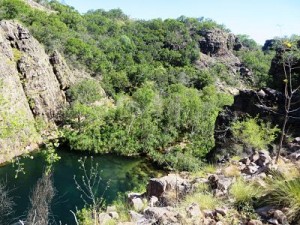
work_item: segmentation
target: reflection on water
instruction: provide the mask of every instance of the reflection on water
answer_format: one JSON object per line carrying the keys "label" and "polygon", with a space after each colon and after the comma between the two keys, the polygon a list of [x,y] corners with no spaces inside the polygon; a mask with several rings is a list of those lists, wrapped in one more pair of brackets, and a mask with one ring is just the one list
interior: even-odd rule
{"label": "reflection on water", "polygon": [[[99,196],[107,186],[107,181],[110,180],[109,187],[104,197],[107,204],[111,203],[117,196],[118,192],[124,193],[133,189],[137,186],[143,185],[150,177],[157,176],[158,172],[140,159],[129,158],[112,155],[99,155],[93,157],[93,162],[98,164],[102,179],[100,186]],[[56,194],[52,203],[52,217],[57,223],[61,220],[62,224],[74,225],[73,217],[70,211],[82,208],[84,204],[76,187],[73,178],[75,174],[77,178],[82,176],[82,172],[79,168],[79,159],[85,155],[66,151],[60,151],[61,160],[54,164],[54,185],[56,189]],[[29,206],[29,196],[37,180],[42,176],[42,172],[45,166],[44,160],[40,154],[35,154],[34,159],[26,158],[21,160],[21,163],[24,163],[25,174],[20,174],[15,178],[15,168],[10,164],[0,168],[0,179],[7,181],[8,187],[12,190],[11,194],[13,195],[16,205],[13,217],[15,222],[20,218],[24,219]],[[89,165],[90,158],[87,158],[87,165]]]}

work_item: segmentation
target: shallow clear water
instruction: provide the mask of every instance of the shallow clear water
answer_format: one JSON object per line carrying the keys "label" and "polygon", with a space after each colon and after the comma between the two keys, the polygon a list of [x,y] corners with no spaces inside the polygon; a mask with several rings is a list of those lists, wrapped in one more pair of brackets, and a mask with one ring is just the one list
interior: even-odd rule
{"label": "shallow clear water", "polygon": [[[147,181],[152,176],[157,176],[158,171],[140,159],[129,158],[112,155],[99,155],[93,157],[93,163],[99,163],[99,168],[102,172],[101,173],[102,180],[99,192],[100,196],[107,185],[107,181],[110,180],[109,188],[105,193],[105,199],[108,204],[112,202],[117,196],[118,192],[124,193],[131,190]],[[61,160],[55,163],[53,179],[56,190],[56,194],[52,203],[52,218],[58,225],[60,220],[64,224],[70,225],[75,224],[73,217],[69,210],[75,211],[76,207],[80,209],[85,205],[80,197],[80,193],[76,188],[73,178],[74,174],[78,177],[82,176],[82,172],[79,168],[79,159],[84,156],[82,153],[77,153],[66,151],[60,151]],[[16,204],[12,222],[16,222],[19,218],[24,220],[29,204],[29,197],[32,190],[38,179],[42,176],[42,172],[45,166],[45,161],[41,155],[35,154],[33,159],[27,158],[20,160],[24,164],[25,174],[20,173],[15,179],[15,168],[10,164],[0,168],[0,180],[6,180],[8,187],[12,190],[11,194],[14,198]]]}

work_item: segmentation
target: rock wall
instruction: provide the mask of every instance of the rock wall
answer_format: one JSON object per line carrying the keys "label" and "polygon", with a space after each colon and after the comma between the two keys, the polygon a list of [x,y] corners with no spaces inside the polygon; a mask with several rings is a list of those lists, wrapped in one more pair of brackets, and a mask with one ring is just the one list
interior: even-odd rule
{"label": "rock wall", "polygon": [[0,93],[1,98],[0,121],[1,130],[0,139],[0,163],[11,159],[16,156],[32,150],[37,147],[41,140],[41,137],[36,128],[36,124],[35,119],[38,118],[44,122],[54,124],[55,121],[59,120],[61,111],[67,104],[66,97],[64,91],[76,80],[71,71],[57,51],[50,58],[46,53],[42,45],[32,37],[28,30],[18,23],[11,21],[0,21],[0,80],[1,84]]}

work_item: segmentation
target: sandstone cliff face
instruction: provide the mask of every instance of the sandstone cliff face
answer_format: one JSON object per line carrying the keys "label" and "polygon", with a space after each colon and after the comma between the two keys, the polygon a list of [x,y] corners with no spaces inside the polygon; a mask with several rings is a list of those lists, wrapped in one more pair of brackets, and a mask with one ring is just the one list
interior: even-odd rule
{"label": "sandstone cliff face", "polygon": [[2,82],[0,93],[4,107],[0,108],[0,116],[1,128],[6,131],[0,134],[0,163],[9,160],[13,157],[24,153],[24,150],[32,150],[41,140],[41,136],[39,135],[35,126],[35,117],[43,121],[49,123],[53,123],[58,120],[62,109],[66,107],[67,103],[64,91],[75,81],[71,71],[58,52],[54,53],[52,57],[49,57],[41,44],[31,36],[27,29],[14,22],[8,21],[0,21],[0,81]]}

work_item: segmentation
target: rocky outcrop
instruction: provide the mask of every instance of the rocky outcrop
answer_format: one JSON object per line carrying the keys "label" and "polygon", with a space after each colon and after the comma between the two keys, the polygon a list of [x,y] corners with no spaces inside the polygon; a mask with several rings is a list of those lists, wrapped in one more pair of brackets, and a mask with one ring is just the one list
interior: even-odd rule
{"label": "rocky outcrop", "polygon": [[50,62],[53,68],[53,71],[57,78],[60,84],[60,88],[61,90],[65,90],[69,88],[70,86],[76,82],[76,77],[74,76],[74,72],[72,71],[71,70],[64,59],[58,51],[54,51],[54,52],[50,57]]}
{"label": "rocky outcrop", "polygon": [[[271,66],[269,71],[269,75],[272,76],[272,82],[273,88],[284,92],[285,82],[283,81],[287,78],[285,78],[285,72],[288,78],[289,75],[289,69],[293,70],[292,71],[292,74],[300,74],[300,60],[292,60],[289,62],[290,66],[286,66],[285,70],[284,72],[283,63],[283,51],[281,48],[277,48],[275,57],[272,59]],[[296,75],[292,75],[293,77],[292,82],[293,80],[292,86],[293,84],[294,89],[300,85],[300,83],[299,79],[294,76]],[[284,51],[289,52],[289,48]],[[287,60],[286,62],[285,61],[286,65],[288,64]]]}
{"label": "rocky outcrop", "polygon": [[266,51],[275,50],[277,42],[275,39],[268,39],[270,40],[266,40],[263,47],[262,48],[263,51]]}
{"label": "rocky outcrop", "polygon": [[232,55],[232,51],[241,49],[242,45],[239,41],[233,34],[225,32],[222,30],[215,28],[216,29],[207,30],[203,30],[201,33],[202,38],[199,41],[200,48],[203,53],[207,55],[219,57],[221,56],[225,56]]}
{"label": "rocky outcrop", "polygon": [[[215,130],[215,134],[216,146],[214,150],[210,153],[209,158],[213,155],[220,155],[222,159],[227,157],[226,155],[231,153],[236,140],[233,140],[232,134],[230,128],[232,122],[239,119],[245,118],[245,116],[249,115],[252,117],[258,116],[266,121],[268,121],[275,125],[277,124],[280,127],[282,123],[284,112],[284,97],[281,92],[268,88],[264,88],[258,91],[252,90],[241,90],[239,94],[234,97],[234,101],[233,105],[224,109],[218,116],[216,121]],[[295,131],[299,130],[300,126],[300,121],[296,118],[300,118],[300,111],[296,111],[292,113],[288,122],[288,126],[291,131]],[[249,154],[253,152],[248,152]]]}
{"label": "rocky outcrop", "polygon": [[175,195],[179,198],[181,198],[187,194],[191,189],[191,184],[186,180],[175,174],[168,174],[170,175],[160,178],[156,178],[150,179],[150,180],[147,187],[147,196],[151,197],[153,196],[157,197],[161,204],[170,205],[171,205]]}
{"label": "rocky outcrop", "polygon": [[[138,198],[143,204],[143,208],[134,209],[134,207],[129,210],[130,222],[124,222],[118,223],[119,225],[132,224],[140,225],[197,224],[202,224],[229,225],[233,224],[250,225],[275,224],[282,225],[295,224],[288,221],[292,218],[288,217],[290,209],[282,206],[275,206],[269,205],[268,201],[259,200],[260,204],[254,204],[250,216],[247,213],[247,208],[240,208],[239,204],[235,204],[237,195],[231,190],[236,187],[236,182],[243,182],[261,190],[268,186],[268,183],[274,174],[286,174],[295,169],[295,164],[286,158],[282,158],[282,166],[275,165],[275,158],[271,157],[268,151],[260,151],[237,161],[232,159],[229,164],[219,165],[214,174],[206,172],[199,177],[191,176],[187,173],[173,174],[159,178],[153,178],[149,180],[147,192],[142,194],[134,193],[128,194],[129,204],[132,199]],[[172,195],[176,201],[176,205],[164,202],[163,198],[156,198],[156,205],[151,204],[152,194],[159,196],[166,196],[175,189],[165,187],[169,184],[174,188],[180,186],[180,182],[186,184],[185,186],[193,187],[190,192],[184,192],[182,196],[176,195]],[[219,205],[208,205],[196,195],[201,193],[202,198],[208,197],[218,199]],[[230,174],[224,173],[225,169],[231,166],[235,166],[240,173]],[[251,166],[259,168],[252,173],[244,169]],[[264,199],[268,196],[257,194],[253,199],[259,198]],[[102,213],[101,216],[108,219],[113,217],[109,217],[108,213]],[[177,185],[175,180],[180,181]],[[157,186],[154,190],[152,186]]]}
{"label": "rocky outcrop", "polygon": [[53,123],[60,119],[61,111],[68,105],[64,91],[76,80],[72,74],[72,72],[58,52],[55,52],[50,58],[46,53],[43,46],[35,39],[31,35],[28,30],[18,23],[11,21],[0,21],[0,67],[1,71],[0,78],[1,86],[0,95],[5,103],[1,110],[1,126],[8,131],[6,135],[0,135],[0,163],[9,160],[13,157],[21,154],[27,151],[34,149],[41,140],[41,138],[36,129],[35,119],[37,118],[47,123]]}
{"label": "rocky outcrop", "polygon": [[[232,80],[232,83],[235,83],[234,87],[242,87],[244,83],[252,83],[253,79],[251,71],[234,55],[233,51],[238,51],[243,47],[238,38],[232,34],[217,28],[208,30],[204,30],[198,31],[201,37],[198,41],[199,46],[201,51],[199,60],[195,62],[197,68],[201,69],[210,68],[215,65],[222,64],[228,72],[228,80]],[[217,84],[220,90],[232,93],[236,93],[236,91],[228,91],[223,86],[233,85],[227,82],[227,84]]]}
{"label": "rocky outcrop", "polygon": [[38,116],[47,121],[52,121],[57,119],[60,111],[66,106],[66,100],[64,92],[60,88],[60,83],[53,71],[53,69],[49,61],[49,56],[45,53],[44,49],[35,39],[31,37],[28,31],[19,25],[4,21],[1,25],[2,28],[11,32],[7,36],[11,45],[21,54],[20,58],[16,62],[21,82],[22,82],[23,88],[27,97],[31,102],[30,106],[34,116]]}

